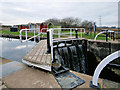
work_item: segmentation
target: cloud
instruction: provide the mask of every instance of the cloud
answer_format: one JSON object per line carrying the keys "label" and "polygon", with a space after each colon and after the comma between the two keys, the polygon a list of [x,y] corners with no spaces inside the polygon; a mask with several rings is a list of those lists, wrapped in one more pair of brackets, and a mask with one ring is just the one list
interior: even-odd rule
{"label": "cloud", "polygon": [[15,7],[17,8],[13,8],[18,11],[25,11],[23,12],[29,11],[27,9],[23,8]]}
{"label": "cloud", "polygon": [[[42,22],[46,20],[47,19],[56,17],[57,18],[62,18],[71,16],[74,17],[78,17],[82,19],[83,20],[90,20],[96,22],[98,25],[99,23],[99,16],[102,16],[102,25],[117,25],[117,21],[118,13],[117,15],[118,10],[118,6],[117,8],[118,3],[116,2],[81,2],[76,0],[74,1],[70,0],[69,3],[67,0],[63,1],[59,0],[59,2],[55,0],[49,0],[41,1],[31,0],[28,2],[20,0],[22,2],[13,1],[9,2],[9,0],[1,3],[3,4],[0,6],[1,10],[1,14],[0,18],[2,18],[1,21],[4,24],[19,24],[31,22],[35,23],[36,22]],[[113,0],[109,0],[111,1]]]}
{"label": "cloud", "polygon": [[118,2],[120,0],[1,0],[1,2]]}

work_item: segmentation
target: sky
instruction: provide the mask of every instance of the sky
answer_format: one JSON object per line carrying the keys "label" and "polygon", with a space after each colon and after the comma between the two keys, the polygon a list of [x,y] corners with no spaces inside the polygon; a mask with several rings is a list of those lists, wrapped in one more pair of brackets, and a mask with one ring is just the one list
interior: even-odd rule
{"label": "sky", "polygon": [[81,19],[83,22],[83,20],[87,20],[91,21],[96,22],[97,25],[99,25],[99,18],[101,15],[101,25],[104,26],[118,26],[118,1],[120,0],[84,0],[84,3],[83,0],[18,0],[20,1],[14,0],[1,0],[0,3],[0,23],[4,24],[5,25],[11,25],[22,24],[26,24],[30,22],[35,23],[39,23],[43,22],[48,19],[52,18],[56,18],[61,19],[67,17],[77,17]]}

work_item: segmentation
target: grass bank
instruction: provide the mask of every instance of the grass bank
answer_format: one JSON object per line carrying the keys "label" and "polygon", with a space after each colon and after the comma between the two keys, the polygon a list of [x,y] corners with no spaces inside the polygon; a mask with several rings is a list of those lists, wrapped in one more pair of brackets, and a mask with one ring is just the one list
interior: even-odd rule
{"label": "grass bank", "polygon": [[[2,30],[1,32],[0,30],[0,34],[3,35],[19,35],[19,31],[17,32],[10,32],[10,30]],[[85,33],[82,33],[82,37],[88,39],[94,39],[95,35],[94,37],[94,33],[90,33],[86,35]],[[106,40],[106,37],[104,37],[105,35],[104,34],[100,34],[101,37],[97,37],[97,40]],[[69,31],[61,31],[61,34],[70,35]],[[32,32],[28,32],[28,36],[34,36],[34,33]],[[78,37],[81,37],[81,33],[79,31],[78,33]],[[40,34],[42,35],[39,36],[43,37],[47,37],[46,33],[45,35]],[[72,34],[72,36],[75,36],[75,31],[73,31]],[[59,35],[53,35],[54,38],[57,38],[58,36]],[[62,38],[65,38],[69,36],[63,36],[61,35]],[[25,32],[22,32],[22,35],[25,35]],[[53,32],[56,33],[57,34],[57,32]],[[37,32],[36,35],[38,34]],[[96,32],[96,34],[97,34],[97,33]]]}

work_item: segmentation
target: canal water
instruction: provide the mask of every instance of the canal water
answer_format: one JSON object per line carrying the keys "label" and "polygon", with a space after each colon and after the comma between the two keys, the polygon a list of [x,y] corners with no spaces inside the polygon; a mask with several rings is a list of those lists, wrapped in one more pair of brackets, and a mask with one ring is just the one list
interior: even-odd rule
{"label": "canal water", "polygon": [[26,55],[26,53],[34,47],[37,43],[32,41],[28,41],[28,42],[21,43],[19,39],[15,39],[5,38],[0,37],[0,57],[1,57],[11,60],[15,61],[22,62],[22,58]]}

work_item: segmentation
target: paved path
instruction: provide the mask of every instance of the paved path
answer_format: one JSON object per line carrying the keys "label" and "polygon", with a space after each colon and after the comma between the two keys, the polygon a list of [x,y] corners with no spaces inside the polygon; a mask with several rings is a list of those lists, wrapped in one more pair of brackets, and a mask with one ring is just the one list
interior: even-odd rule
{"label": "paved path", "polygon": [[24,64],[14,61],[8,63],[1,65],[0,64],[0,68],[2,68],[0,71],[1,74],[2,73],[1,75],[0,73],[0,78],[1,77],[7,76],[11,74],[20,70],[21,70],[26,67]]}
{"label": "paved path", "polygon": [[[20,65],[26,67],[21,69],[20,69],[14,72],[13,72],[6,76],[3,76],[0,80],[0,89],[3,88],[60,88],[60,87],[53,75],[49,72],[41,70],[41,69],[29,67],[21,63],[19,63]],[[76,87],[79,88],[90,88],[89,86],[91,79],[92,81],[92,76],[87,75],[80,73],[72,71],[71,72],[73,73],[77,76],[84,80],[86,82],[80,86]],[[99,83],[100,83],[102,88],[118,88],[120,85],[120,84],[107,80],[101,79],[99,79]],[[7,65],[10,65],[7,63],[12,63],[10,62],[9,62],[6,60]],[[19,64],[17,63],[16,63],[17,65]],[[15,66],[17,67],[16,64]],[[5,65],[4,63],[3,65]],[[1,81],[2,79],[2,83]]]}

